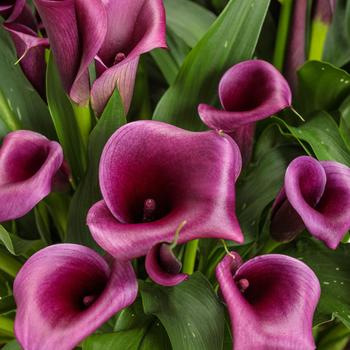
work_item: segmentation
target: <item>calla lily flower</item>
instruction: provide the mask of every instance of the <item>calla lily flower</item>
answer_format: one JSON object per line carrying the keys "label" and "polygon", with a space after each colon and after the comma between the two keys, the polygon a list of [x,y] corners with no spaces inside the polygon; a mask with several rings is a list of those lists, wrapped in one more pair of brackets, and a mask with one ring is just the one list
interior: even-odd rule
{"label": "calla lily flower", "polygon": [[[223,109],[218,109],[212,106],[205,104],[198,105],[198,112],[201,119],[205,125],[212,129],[222,130],[228,133],[232,133],[232,137],[238,142],[244,158],[249,158],[254,132],[254,122],[264,119],[290,106],[291,106],[291,92],[287,82],[277,69],[268,62],[261,60],[249,60],[237,64],[230,68],[223,76],[219,84],[219,97]],[[240,130],[243,126],[245,129]]]}
{"label": "calla lily flower", "polygon": [[[350,228],[350,168],[344,165],[334,161],[318,161],[311,157],[305,156],[301,156],[292,161],[288,167],[285,176],[284,186],[276,200],[273,207],[271,226],[271,233],[274,238],[280,240],[289,239],[293,238],[305,228],[316,238],[323,241],[330,248],[334,250]],[[292,227],[288,227],[291,223]]]}
{"label": "calla lily flower", "polygon": [[16,277],[14,284],[14,295],[17,306],[17,312],[15,322],[15,335],[22,347],[27,350],[55,349],[66,350],[71,350],[81,341],[93,332],[117,312],[133,303],[137,295],[137,281],[130,262],[122,262],[114,261],[111,266],[100,256],[92,250],[83,246],[72,244],[58,244],[46,248],[38,252],[29,258]]}
{"label": "calla lily flower", "polygon": [[34,0],[35,4],[46,29],[56,62],[66,91],[75,102],[81,104],[87,103],[90,91],[88,68],[95,58],[97,78],[92,87],[92,106],[99,115],[116,87],[118,88],[124,103],[125,110],[128,110],[132,95],[138,62],[140,55],[157,47],[166,47],[165,36],[165,11],[161,0],[92,0],[88,1],[72,0],[53,1],[45,0]]}
{"label": "calla lily flower", "polygon": [[178,238],[179,244],[198,238],[219,238],[231,240],[241,243],[243,238],[235,213],[235,196],[234,185],[241,169],[241,159],[238,147],[229,136],[215,131],[201,132],[190,132],[161,122],[151,121],[139,121],[127,124],[114,133],[106,145],[101,157],[99,175],[101,192],[104,199],[92,206],[88,214],[87,223],[96,242],[113,256],[123,259],[130,259],[144,255],[158,243],[171,242],[179,225],[183,222],[187,222]]}
{"label": "calla lily flower", "polygon": [[58,172],[63,162],[63,152],[61,146],[56,142],[48,140],[47,138],[35,132],[24,130],[19,130],[8,134],[4,139],[0,152],[0,222],[18,218],[23,216],[51,192],[55,176]]}
{"label": "calla lily flower", "polygon": [[310,350],[315,348],[312,332],[312,320],[320,295],[320,284],[314,273],[307,265],[296,259],[283,255],[273,254],[256,257],[240,265],[241,261],[237,254],[231,253],[220,262],[216,269],[216,275],[224,301],[227,305],[231,323],[234,350],[244,350],[248,349],[261,350]]}
{"label": "calla lily flower", "polygon": [[31,29],[21,24],[13,23],[4,23],[3,26],[10,34],[14,43],[21,67],[27,78],[42,97],[45,97],[45,75],[46,71],[45,52],[45,48],[47,48],[49,44],[47,39],[41,38]]}
{"label": "calla lily flower", "polygon": [[9,1],[4,1],[3,4],[0,4],[0,15],[4,17],[8,22],[11,22],[17,19],[21,14],[26,4],[26,0],[7,0]]}

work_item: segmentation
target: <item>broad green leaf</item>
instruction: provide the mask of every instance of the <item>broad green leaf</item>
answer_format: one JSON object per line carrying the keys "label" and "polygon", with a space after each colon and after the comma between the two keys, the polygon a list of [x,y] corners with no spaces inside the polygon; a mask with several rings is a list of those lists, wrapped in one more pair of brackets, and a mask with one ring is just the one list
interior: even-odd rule
{"label": "broad green leaf", "polygon": [[121,126],[126,123],[123,106],[119,94],[116,89],[97,124],[91,133],[89,140],[88,151],[88,167],[86,175],[74,195],[69,210],[68,224],[67,241],[78,243],[97,248],[97,244],[93,240],[86,224],[86,219],[87,213],[91,206],[101,198],[98,180],[99,162],[102,151],[104,146],[112,134]]}
{"label": "broad green leaf", "polygon": [[2,350],[22,350],[22,349],[19,344],[18,344],[16,340],[12,340],[3,347]]}
{"label": "broad green leaf", "polygon": [[61,81],[52,54],[51,54],[48,62],[46,82],[48,104],[50,112],[58,137],[59,141],[63,148],[65,158],[68,162],[70,166],[74,180],[78,184],[84,173],[85,161],[84,147],[81,140],[79,127],[78,127],[72,105],[69,99],[63,89]]}
{"label": "broad green leaf", "polygon": [[346,0],[337,0],[335,13],[328,33],[324,49],[323,58],[324,60],[333,64],[337,66],[342,67],[350,61],[350,2]]}
{"label": "broad green leaf", "polygon": [[9,296],[1,297],[0,300],[0,314],[4,314],[16,310],[16,304],[13,296],[11,295],[7,295]]}
{"label": "broad green leaf", "polygon": [[34,208],[34,212],[36,225],[37,228],[41,238],[46,245],[48,245],[52,244],[51,232],[50,221],[47,209],[44,203],[42,202],[41,202]]}
{"label": "broad green leaf", "polygon": [[145,282],[141,284],[140,289],[145,313],[157,316],[166,330],[170,339],[173,350],[188,350],[199,349],[203,350],[222,349],[224,337],[224,325],[225,321],[223,308],[206,278],[201,274],[197,272],[186,281],[177,286],[168,288]]}
{"label": "broad green leaf", "polygon": [[298,258],[309,266],[316,274],[320,281],[321,287],[321,297],[314,320],[314,325],[330,320],[333,316],[342,321],[350,329],[350,301],[349,297],[350,293],[350,244],[342,244],[334,251],[327,248],[322,242],[307,237],[301,239],[282,250],[282,253]]}
{"label": "broad green leaf", "polygon": [[340,116],[339,131],[342,137],[344,142],[347,146],[349,149],[349,153],[350,151],[350,95],[342,104],[339,108],[340,114]]}
{"label": "broad green leaf", "polygon": [[318,160],[333,160],[344,164],[350,166],[350,153],[339,132],[337,124],[329,114],[323,111],[317,113],[307,122],[298,127],[294,127],[290,126],[280,119],[275,119],[287,127],[292,134],[297,138],[306,141],[311,147]]}
{"label": "broad green leaf", "polygon": [[261,216],[264,210],[275,198],[283,184],[285,171],[288,165],[293,159],[302,154],[298,146],[290,144],[277,144],[271,143],[275,136],[271,134],[272,129],[270,128],[264,131],[259,139],[256,148],[256,160],[251,164],[246,173],[240,178],[236,188],[236,210],[238,217],[245,239],[245,244],[255,239],[259,231],[259,224]]}
{"label": "broad green leaf", "polygon": [[154,119],[159,120],[193,130],[198,130],[204,127],[197,114],[197,107],[199,103],[204,102],[212,104],[217,100],[217,93],[218,83],[221,77],[228,68],[234,64],[252,57],[269,4],[269,0],[231,0],[220,16],[213,24],[209,30],[193,49],[186,58],[175,81],[161,99],[154,113]]}
{"label": "broad green leaf", "polygon": [[298,86],[298,92],[296,104],[297,111],[307,118],[312,112],[324,110],[329,111],[335,110],[339,105],[350,93],[350,75],[345,71],[325,62],[315,61],[310,61],[305,63],[298,72],[298,77],[299,81]]}
{"label": "broad green leaf", "polygon": [[189,0],[164,0],[164,4],[166,11],[167,27],[186,42],[189,47],[194,47],[200,39],[207,31],[216,18],[214,14],[205,8]]}
{"label": "broad green leaf", "polygon": [[0,106],[0,119],[5,118],[7,113],[4,109],[10,108],[22,128],[36,131],[45,135],[51,139],[55,138],[55,134],[46,104],[34,89],[24,75],[19,65],[15,65],[17,58],[15,50],[10,37],[6,31],[1,26],[0,31],[0,77],[0,93],[2,96]]}
{"label": "broad green leaf", "polygon": [[26,255],[31,252],[35,252],[45,246],[41,240],[26,240],[19,237],[9,232],[0,224],[0,241],[12,255]]}

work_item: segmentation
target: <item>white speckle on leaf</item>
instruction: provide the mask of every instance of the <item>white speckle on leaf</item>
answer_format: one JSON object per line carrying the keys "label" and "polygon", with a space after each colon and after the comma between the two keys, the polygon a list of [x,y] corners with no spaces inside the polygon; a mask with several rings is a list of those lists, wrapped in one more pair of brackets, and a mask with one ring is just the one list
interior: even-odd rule
{"label": "white speckle on leaf", "polygon": [[345,80],[346,79],[342,78],[341,77],[340,82],[344,82]]}
{"label": "white speckle on leaf", "polygon": [[324,129],[327,131],[325,132],[330,132],[330,129],[328,128]]}
{"label": "white speckle on leaf", "polygon": [[253,226],[257,223],[256,222],[254,219],[251,223],[251,226]]}
{"label": "white speckle on leaf", "polygon": [[135,314],[131,314],[131,317],[135,317]]}
{"label": "white speckle on leaf", "polygon": [[225,41],[224,46],[224,48],[227,48],[228,46],[228,41]]}
{"label": "white speckle on leaf", "polygon": [[193,332],[191,332],[192,336],[195,338],[196,338],[196,334]]}
{"label": "white speckle on leaf", "polygon": [[321,67],[321,70],[324,71],[325,69],[325,67]]}
{"label": "white speckle on leaf", "polygon": [[326,281],[324,281],[323,284],[325,285],[329,285],[330,283]]}
{"label": "white speckle on leaf", "polygon": [[247,206],[246,202],[245,204],[244,202],[241,208],[241,210],[244,210]]}
{"label": "white speckle on leaf", "polygon": [[22,117],[21,112],[18,106],[16,109],[19,119],[22,120]]}
{"label": "white speckle on leaf", "polygon": [[336,271],[339,271],[341,269],[338,267],[336,267]]}

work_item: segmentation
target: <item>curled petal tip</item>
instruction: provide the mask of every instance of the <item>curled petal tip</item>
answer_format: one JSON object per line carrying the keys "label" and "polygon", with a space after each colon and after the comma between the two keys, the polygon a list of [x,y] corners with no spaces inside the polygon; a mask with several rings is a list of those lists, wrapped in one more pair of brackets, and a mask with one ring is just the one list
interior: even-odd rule
{"label": "curled petal tip", "polygon": [[219,96],[223,110],[217,109],[208,105],[200,104],[198,108],[198,112],[203,122],[211,129],[221,129],[227,132],[230,132],[241,126],[255,122],[259,120],[264,119],[278,112],[291,105],[291,92],[288,84],[282,75],[274,66],[267,62],[262,60],[248,60],[235,65],[226,72],[222,78],[219,85]]}
{"label": "curled petal tip", "polygon": [[15,321],[15,335],[22,347],[27,350],[52,349],[70,350],[86,337],[92,333],[112,316],[122,309],[133,303],[137,295],[137,283],[135,274],[129,262],[115,262],[110,267],[104,259],[92,250],[86,247],[73,244],[60,244],[48,247],[40,251],[29,258],[16,277],[14,284],[14,295],[17,306],[17,313]]}
{"label": "curled petal tip", "polygon": [[216,269],[216,274],[222,295],[227,305],[230,317],[233,339],[233,346],[234,350],[253,349],[259,350],[270,349],[286,349],[290,350],[309,349],[315,349],[312,333],[312,321],[314,312],[320,296],[320,285],[316,276],[308,266],[296,259],[282,255],[272,254],[254,258],[244,263],[236,271],[232,270],[232,257],[228,255],[220,262]]}
{"label": "curled petal tip", "polygon": [[[103,200],[90,209],[87,221],[95,241],[112,255],[124,259],[128,259],[144,255],[155,245],[162,242],[171,242],[180,222],[187,221],[179,237],[179,244],[201,237],[223,238],[240,242],[244,239],[235,215],[235,196],[234,185],[241,168],[241,159],[238,147],[228,135],[221,136],[215,131],[196,133],[190,132],[164,123],[152,121],[140,121],[128,124],[117,131],[106,144],[100,162],[100,184]],[[150,199],[151,205],[146,205]]]}
{"label": "curled petal tip", "polygon": [[25,130],[21,130],[10,133],[6,136],[0,151],[0,222],[18,218],[26,214],[39,202],[50,193],[54,177],[63,163],[63,152],[61,146],[56,142],[48,140],[47,138],[35,132]]}
{"label": "curled petal tip", "polygon": [[[311,157],[303,156],[297,158],[291,162],[286,171],[284,189],[285,193],[284,206],[288,207],[288,211],[284,212],[280,211],[275,213],[273,220],[277,220],[281,223],[276,226],[283,231],[283,221],[288,222],[288,216],[293,215],[299,223],[303,223],[308,230],[310,234],[323,241],[330,248],[335,249],[341,240],[350,228],[350,169],[345,165],[332,161],[318,161]],[[278,198],[275,203],[279,202]]]}

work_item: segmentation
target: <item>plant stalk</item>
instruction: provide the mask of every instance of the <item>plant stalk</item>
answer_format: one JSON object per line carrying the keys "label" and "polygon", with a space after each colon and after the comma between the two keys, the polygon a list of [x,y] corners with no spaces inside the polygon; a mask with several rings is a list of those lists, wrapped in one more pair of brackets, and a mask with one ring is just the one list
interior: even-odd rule
{"label": "plant stalk", "polygon": [[183,268],[183,273],[191,275],[192,273],[193,275],[196,260],[197,250],[199,242],[198,238],[197,240],[189,241],[191,242],[187,243],[185,252]]}

